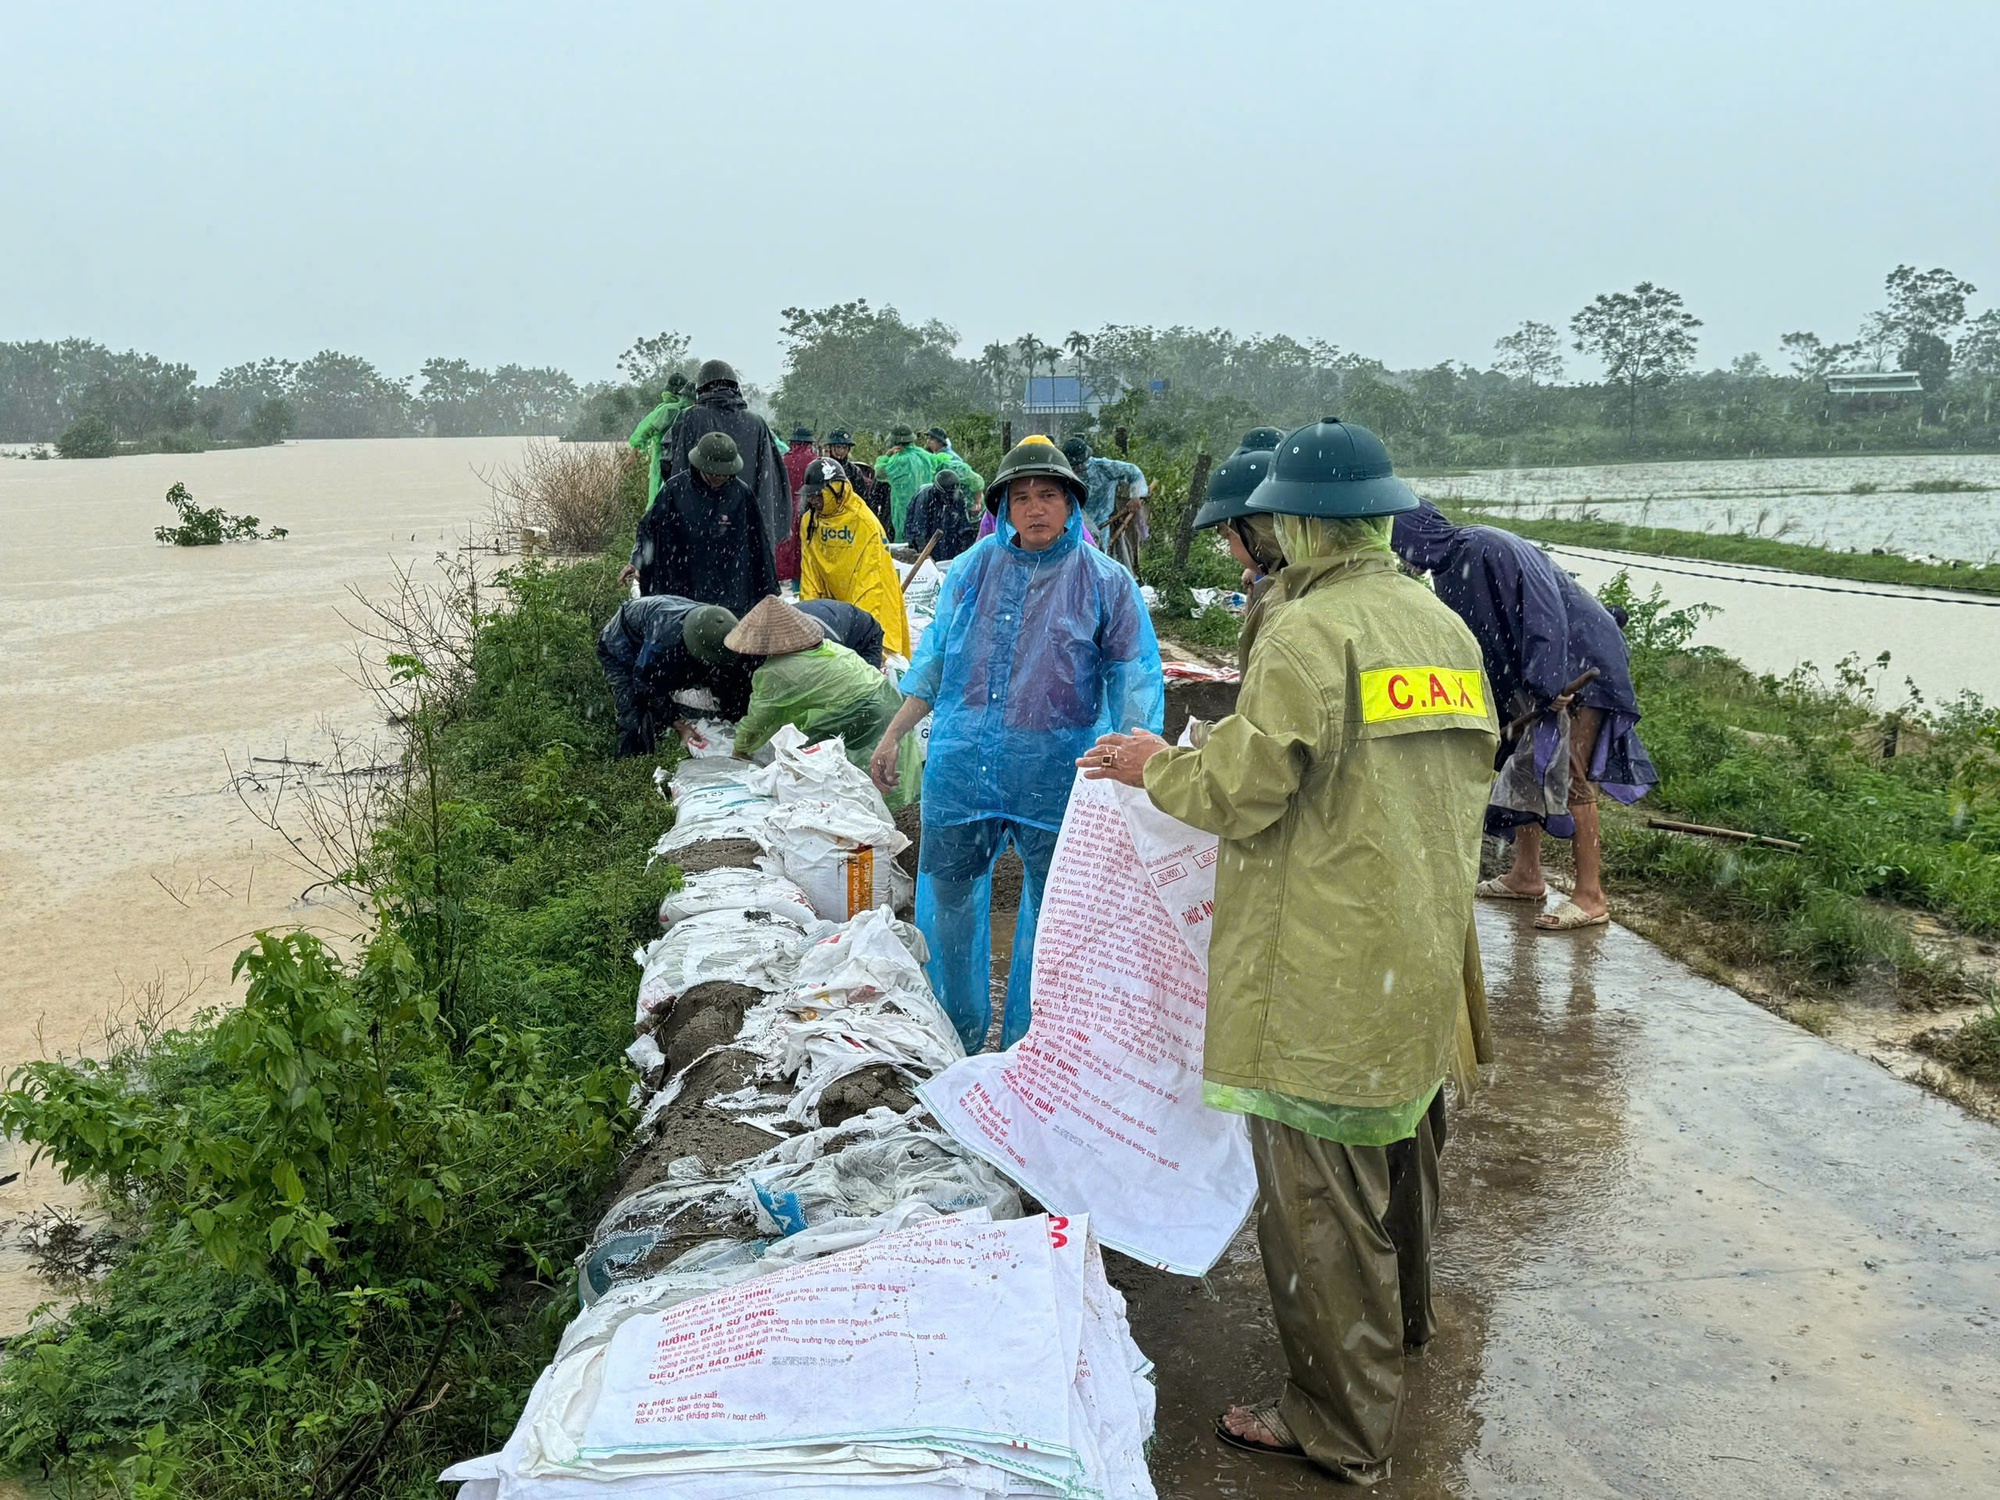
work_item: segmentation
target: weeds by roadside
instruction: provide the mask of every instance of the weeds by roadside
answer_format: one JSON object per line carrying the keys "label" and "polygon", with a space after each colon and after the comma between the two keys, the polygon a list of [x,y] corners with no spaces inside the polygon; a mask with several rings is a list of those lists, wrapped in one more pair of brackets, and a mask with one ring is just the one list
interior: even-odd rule
{"label": "weeds by roadside", "polygon": [[626,523],[620,492],[633,468],[645,473],[637,455],[622,444],[532,439],[524,445],[520,459],[481,475],[492,494],[496,527],[505,535],[533,532],[539,547],[564,556],[589,556],[601,552]]}

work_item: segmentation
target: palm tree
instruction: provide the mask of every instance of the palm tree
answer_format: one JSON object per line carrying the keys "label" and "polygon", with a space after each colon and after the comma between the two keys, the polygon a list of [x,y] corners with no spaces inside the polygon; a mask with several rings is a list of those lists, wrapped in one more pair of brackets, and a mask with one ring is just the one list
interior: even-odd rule
{"label": "palm tree", "polygon": [[1014,346],[1020,351],[1031,381],[1035,373],[1039,359],[1047,351],[1047,347],[1033,333],[1021,335]]}
{"label": "palm tree", "polygon": [[1091,340],[1089,336],[1077,330],[1072,330],[1064,341],[1064,346],[1075,361],[1077,375],[1080,407],[1085,398],[1085,358],[1091,347]]}
{"label": "palm tree", "polygon": [[1007,400],[1007,385],[1013,362],[1005,345],[996,342],[988,344],[982,352],[980,367],[992,383],[997,407],[1005,407]]}

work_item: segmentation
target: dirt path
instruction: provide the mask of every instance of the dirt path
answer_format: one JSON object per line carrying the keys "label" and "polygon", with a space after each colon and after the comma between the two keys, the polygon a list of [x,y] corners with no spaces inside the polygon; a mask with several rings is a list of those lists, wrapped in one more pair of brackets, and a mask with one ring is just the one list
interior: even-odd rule
{"label": "dirt path", "polygon": [[[252,930],[275,924],[346,927],[344,911],[296,901],[304,883],[230,791],[228,762],[244,768],[253,756],[310,755],[329,727],[351,734],[371,732],[374,705],[349,678],[354,634],[337,613],[350,583],[378,593],[391,584],[395,562],[422,564],[457,545],[486,514],[486,492],[474,473],[519,453],[519,439],[298,443],[270,449],[74,462],[0,461],[0,842],[0,1077],[28,1058],[94,1044],[107,1022],[145,989],[207,1005],[228,999],[230,960]],[[181,479],[201,502],[289,527],[285,541],[198,549],[159,547],[151,531],[172,517],[161,496]],[[17,1254],[0,1242],[0,1336],[17,1328],[43,1289],[22,1277]],[[0,1188],[0,1220],[67,1197],[45,1168]],[[0,1176],[24,1168],[17,1152],[0,1143]]]}
{"label": "dirt path", "polygon": [[[1411,1376],[1389,1496],[1882,1495],[1937,1497],[2000,1493],[2000,1198],[2000,1131],[1699,977],[1623,928],[1554,939],[1535,937],[1523,912],[1483,909],[1480,926],[1501,1050],[1493,1082],[1451,1125],[1437,1266],[1441,1333]],[[1221,1450],[1207,1434],[1222,1405],[1276,1392],[1282,1371],[1254,1240],[1247,1232],[1202,1283],[1143,1271],[1114,1255],[1114,1278],[1129,1289],[1136,1339],[1159,1366],[1160,1425],[1151,1467],[1167,1499],[1353,1493],[1296,1466],[1264,1464]]]}

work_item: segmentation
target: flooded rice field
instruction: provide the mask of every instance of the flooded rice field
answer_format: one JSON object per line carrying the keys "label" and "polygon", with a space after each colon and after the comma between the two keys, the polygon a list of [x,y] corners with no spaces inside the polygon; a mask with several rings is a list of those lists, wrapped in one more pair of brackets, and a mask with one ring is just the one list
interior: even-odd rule
{"label": "flooded rice field", "polygon": [[[476,471],[513,459],[521,439],[300,442],[276,448],[80,461],[0,460],[0,891],[0,1077],[34,1057],[99,1045],[106,1028],[151,1003],[217,1004],[230,996],[229,965],[252,931],[277,924],[341,931],[353,920],[343,907],[299,899],[308,880],[232,791],[232,770],[270,770],[278,758],[318,758],[332,733],[367,739],[380,729],[373,702],[353,679],[352,586],[380,595],[394,583],[397,564],[426,566],[485,527],[489,499]],[[152,528],[173,518],[162,497],[179,480],[199,502],[289,528],[284,540],[184,549],[156,544]],[[0,1221],[64,1199],[60,1182],[0,1142],[0,1175],[24,1173],[0,1189]],[[0,1336],[17,1329],[41,1289],[22,1280],[13,1236],[0,1241]]]}
{"label": "flooded rice field", "polygon": [[1527,516],[1569,519],[1586,514],[1623,523],[1697,531],[1758,535],[1824,547],[1986,563],[2000,560],[2000,455],[1954,455],[1786,458],[1477,471],[1418,480],[1415,487],[1426,496]]}

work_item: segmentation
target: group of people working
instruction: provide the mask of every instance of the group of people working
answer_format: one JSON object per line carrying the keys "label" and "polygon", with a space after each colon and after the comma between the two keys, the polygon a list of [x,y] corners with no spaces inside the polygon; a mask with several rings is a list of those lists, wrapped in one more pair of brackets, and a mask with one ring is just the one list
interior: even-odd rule
{"label": "group of people working", "polygon": [[[1219,528],[1246,575],[1241,686],[1234,713],[1175,747],[1162,740],[1165,683],[1151,619],[1118,546],[1143,520],[1144,481],[1036,436],[1007,452],[985,491],[992,526],[951,561],[934,615],[897,687],[867,667],[834,620],[795,622],[822,600],[633,601],[605,631],[606,663],[670,651],[707,666],[742,752],[778,722],[810,718],[815,737],[842,732],[888,798],[922,794],[916,921],[928,941],[931,982],[969,1052],[986,1046],[990,1029],[990,908],[995,861],[1011,846],[1025,869],[998,1041],[1018,1042],[1032,1015],[1034,937],[1044,884],[1075,776],[1114,778],[1219,842],[1204,1065],[1204,1102],[1248,1119],[1259,1186],[1259,1238],[1290,1378],[1279,1398],[1222,1413],[1217,1438],[1255,1453],[1304,1460],[1359,1486],[1386,1477],[1407,1359],[1434,1335],[1429,1263],[1446,1126],[1442,1085],[1491,1057],[1473,911],[1475,898],[1542,900],[1541,829],[1578,840],[1575,890],[1539,923],[1559,932],[1607,920],[1595,846],[1598,790],[1631,800],[1651,782],[1619,622],[1536,549],[1503,532],[1456,526],[1397,480],[1386,449],[1368,430],[1330,418],[1287,434],[1259,428],[1216,471],[1197,525]],[[709,493],[634,548],[636,575],[762,587],[761,563],[694,562],[693,536],[710,552],[760,511],[747,485],[725,507],[704,466],[725,457],[707,432],[686,450]],[[882,519],[837,458],[801,467],[800,596],[829,525],[881,547]],[[1513,829],[1516,859],[1505,875],[1480,881],[1481,835]],[[927,717],[930,749],[917,782],[909,746]]]}

